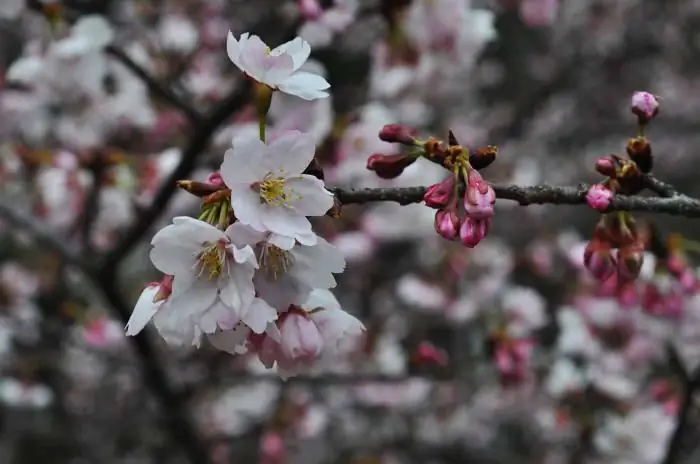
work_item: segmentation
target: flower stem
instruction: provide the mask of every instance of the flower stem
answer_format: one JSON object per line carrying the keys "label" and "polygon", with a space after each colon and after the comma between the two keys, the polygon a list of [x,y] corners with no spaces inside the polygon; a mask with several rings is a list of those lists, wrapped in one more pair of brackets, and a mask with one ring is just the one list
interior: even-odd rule
{"label": "flower stem", "polygon": [[259,137],[262,142],[265,142],[266,134],[265,114],[261,114],[259,117],[259,123],[258,121],[259,131]]}

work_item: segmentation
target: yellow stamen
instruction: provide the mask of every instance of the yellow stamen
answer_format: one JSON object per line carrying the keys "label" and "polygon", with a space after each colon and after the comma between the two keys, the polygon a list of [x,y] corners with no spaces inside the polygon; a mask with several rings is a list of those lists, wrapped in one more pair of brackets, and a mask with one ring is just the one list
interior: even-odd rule
{"label": "yellow stamen", "polygon": [[256,184],[254,187],[259,193],[260,199],[261,202],[273,206],[281,206],[294,207],[289,203],[295,199],[301,199],[301,196],[294,194],[294,190],[286,188],[286,178],[282,175],[277,175],[271,172],[271,173],[266,174],[262,181]]}
{"label": "yellow stamen", "polygon": [[267,244],[263,244],[260,252],[259,261],[261,265],[261,268],[271,279],[276,280],[286,273],[290,267],[294,265],[294,256],[288,251],[283,250],[273,245]]}
{"label": "yellow stamen", "polygon": [[205,273],[207,279],[211,281],[220,277],[225,270],[226,254],[226,249],[217,243],[213,244],[205,243],[203,249],[196,255],[198,271],[197,278],[201,278]]}

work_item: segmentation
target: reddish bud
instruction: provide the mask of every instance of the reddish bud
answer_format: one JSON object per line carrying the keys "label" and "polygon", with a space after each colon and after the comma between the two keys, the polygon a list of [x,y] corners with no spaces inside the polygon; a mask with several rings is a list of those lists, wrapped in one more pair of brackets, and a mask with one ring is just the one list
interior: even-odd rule
{"label": "reddish bud", "polygon": [[460,240],[463,245],[469,248],[473,248],[485,238],[490,228],[490,218],[484,219],[477,219],[469,216],[464,219],[461,225],[459,232]]}
{"label": "reddish bud", "polygon": [[637,278],[643,264],[644,258],[644,252],[642,248],[635,246],[627,246],[619,250],[617,260],[617,271],[621,279],[626,280],[633,280]]}
{"label": "reddish bud", "polygon": [[424,201],[427,206],[438,209],[446,207],[450,202],[455,192],[455,177],[451,175],[442,181],[429,187],[428,188],[423,198]]}
{"label": "reddish bud", "polygon": [[489,146],[478,148],[470,154],[469,161],[470,165],[475,169],[479,170],[487,167],[494,162],[498,153],[498,147],[493,145],[489,145]]}
{"label": "reddish bud", "polygon": [[496,196],[494,191],[490,185],[484,180],[479,172],[472,168],[468,173],[467,186],[464,198],[464,205],[467,215],[475,219],[486,219],[493,216],[493,206],[496,200]]}
{"label": "reddish bud", "polygon": [[172,287],[174,276],[170,275],[165,275],[162,279],[159,284],[159,289],[157,293],[154,298],[153,302],[157,302],[167,300],[170,296],[172,292]]}
{"label": "reddish bud", "polygon": [[613,197],[613,193],[607,186],[600,184],[594,184],[589,189],[586,195],[587,204],[592,208],[597,210],[603,213],[609,206]]}
{"label": "reddish bud", "polygon": [[387,124],[379,131],[379,137],[382,141],[390,143],[399,143],[405,145],[416,145],[415,132],[407,127],[400,124]]}
{"label": "reddish bud", "polygon": [[633,114],[637,115],[640,124],[646,124],[658,114],[659,110],[659,104],[655,95],[645,91],[640,91],[633,94],[631,101],[631,110]]}
{"label": "reddish bud", "polygon": [[611,177],[615,177],[616,171],[616,164],[613,158],[609,157],[600,157],[596,162],[595,167],[596,171],[605,176]]}
{"label": "reddish bud", "polygon": [[407,167],[413,163],[417,158],[408,156],[403,154],[386,155],[382,154],[372,154],[367,161],[367,169],[375,172],[380,178],[387,179],[392,179],[398,177],[403,171]]}
{"label": "reddish bud", "polygon": [[454,209],[450,210],[442,209],[437,211],[435,215],[434,226],[437,233],[442,237],[448,240],[456,240],[459,235],[460,224],[459,219]]}
{"label": "reddish bud", "polygon": [[603,282],[607,280],[615,273],[616,265],[615,258],[612,254],[610,248],[595,241],[591,241],[587,245],[584,251],[584,265],[595,279]]}

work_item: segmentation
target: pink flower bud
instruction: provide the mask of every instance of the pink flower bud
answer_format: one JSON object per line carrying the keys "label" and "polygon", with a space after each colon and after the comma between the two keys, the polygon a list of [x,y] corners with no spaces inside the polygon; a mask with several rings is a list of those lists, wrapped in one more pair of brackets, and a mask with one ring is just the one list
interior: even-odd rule
{"label": "pink flower bud", "polygon": [[217,187],[225,188],[226,187],[224,182],[219,171],[214,171],[208,175],[205,181],[207,183],[213,185]]}
{"label": "pink flower bud", "polygon": [[450,175],[442,181],[429,187],[428,188],[423,198],[426,205],[432,208],[438,209],[446,207],[450,202],[455,192],[455,180],[454,176]]}
{"label": "pink flower bud", "polygon": [[623,247],[618,253],[617,262],[617,269],[620,279],[625,280],[633,280],[637,278],[643,264],[644,258],[644,253],[642,249],[634,246]]}
{"label": "pink flower bud", "polygon": [[478,171],[471,169],[468,174],[467,186],[464,198],[464,205],[467,215],[475,219],[486,219],[493,217],[493,205],[495,204],[496,196],[493,189],[482,177]]}
{"label": "pink flower bud", "polygon": [[367,169],[375,172],[380,178],[387,179],[392,179],[398,177],[403,171],[407,167],[413,163],[417,158],[408,156],[403,154],[386,155],[382,154],[372,154],[367,161]]}
{"label": "pink flower bud", "polygon": [[638,118],[640,124],[646,124],[658,114],[659,108],[659,104],[655,95],[645,91],[634,92],[631,101],[631,110]]}
{"label": "pink flower bud", "polygon": [[616,265],[615,258],[612,254],[610,249],[595,242],[589,242],[584,251],[584,264],[594,278],[602,282],[606,281],[615,273]]}
{"label": "pink flower bud", "polygon": [[594,184],[589,189],[586,195],[587,204],[592,208],[597,210],[603,213],[609,206],[613,197],[613,192],[607,187],[601,184]]}
{"label": "pink flower bud", "polygon": [[310,364],[320,355],[323,347],[323,340],[320,331],[314,322],[308,318],[306,314],[300,311],[290,310],[280,327],[280,346],[282,354],[288,359],[304,361]]}
{"label": "pink flower bud", "polygon": [[379,131],[379,137],[382,141],[390,143],[398,143],[406,145],[416,145],[415,133],[414,131],[401,124],[387,124]]}
{"label": "pink flower bud", "polygon": [[282,437],[277,432],[267,432],[260,438],[260,453],[261,457],[260,464],[280,464],[284,463],[285,457],[286,446]]}
{"label": "pink flower bud", "polygon": [[435,215],[434,226],[437,233],[442,237],[448,240],[456,240],[459,235],[459,219],[454,209],[451,210],[443,209],[437,211]]}
{"label": "pink flower bud", "polygon": [[298,0],[299,11],[306,20],[314,20],[319,18],[323,14],[323,9],[318,0]]}
{"label": "pink flower bud", "polygon": [[600,157],[596,162],[595,167],[596,171],[602,175],[610,177],[614,177],[616,173],[616,165],[614,160],[610,157]]}
{"label": "pink flower bud", "polygon": [[170,296],[172,292],[172,285],[174,280],[174,276],[170,275],[165,275],[160,282],[158,291],[153,300],[154,303],[161,301],[167,300]]}
{"label": "pink flower bud", "polygon": [[468,216],[463,220],[459,233],[460,239],[463,245],[469,248],[473,248],[485,238],[490,228],[490,219],[478,219]]}

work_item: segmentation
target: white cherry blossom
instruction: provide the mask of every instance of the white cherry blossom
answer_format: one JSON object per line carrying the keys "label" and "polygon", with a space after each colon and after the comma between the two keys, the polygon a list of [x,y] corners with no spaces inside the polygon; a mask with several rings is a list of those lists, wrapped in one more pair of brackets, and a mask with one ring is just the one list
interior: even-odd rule
{"label": "white cherry blossom", "polygon": [[291,304],[300,305],[306,302],[313,289],[318,288],[326,289],[335,287],[336,283],[333,273],[341,273],[345,267],[345,260],[341,252],[322,238],[317,237],[315,245],[307,246],[298,244],[291,238],[268,232],[259,232],[241,223],[234,223],[228,230],[233,243],[239,247],[250,246],[254,248],[260,266],[253,279],[257,291],[260,297],[279,311],[285,311]]}
{"label": "white cherry blossom", "polygon": [[316,74],[305,72],[299,70],[309,57],[311,49],[308,43],[299,37],[287,42],[272,50],[256,35],[242,34],[238,41],[230,31],[227,38],[227,52],[230,59],[240,70],[255,80],[272,88],[308,100],[313,100],[327,97],[330,84],[322,77]]}
{"label": "white cherry blossom", "polygon": [[229,330],[242,323],[256,333],[263,333],[269,323],[277,318],[276,311],[260,299],[256,298],[252,278],[258,265],[252,248],[248,246],[238,247],[232,243],[227,231],[222,231],[207,223],[188,217],[175,217],[172,224],[159,231],[152,240],[151,260],[156,268],[167,275],[173,276],[172,291],[166,302],[159,307],[155,307],[153,290],[146,290],[140,299],[127,327],[127,334],[138,333],[151,317],[160,333],[170,344],[199,344],[202,334],[212,334],[220,329]]}
{"label": "white cherry blossom", "polygon": [[221,170],[221,177],[231,190],[231,202],[235,215],[240,222],[260,232],[269,231],[275,234],[291,238],[305,245],[313,245],[317,239],[306,216],[323,216],[333,205],[333,195],[326,190],[322,181],[313,176],[302,173],[313,159],[315,152],[313,136],[295,131],[289,131],[266,145],[254,135],[248,132],[243,133],[234,139],[233,148],[226,151]]}

